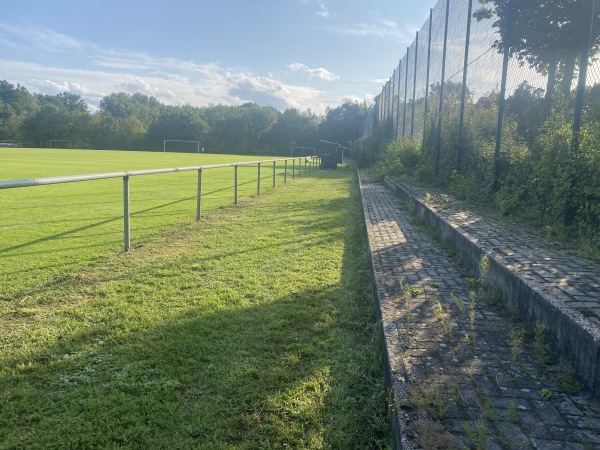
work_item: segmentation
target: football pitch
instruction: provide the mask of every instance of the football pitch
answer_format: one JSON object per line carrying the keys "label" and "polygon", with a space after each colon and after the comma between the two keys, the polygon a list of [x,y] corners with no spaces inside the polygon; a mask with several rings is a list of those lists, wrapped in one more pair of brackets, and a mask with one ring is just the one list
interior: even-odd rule
{"label": "football pitch", "polygon": [[[94,261],[106,254],[123,250],[123,178],[110,179],[0,190],[0,298],[8,299],[17,297],[33,283],[39,286],[52,281],[71,267]],[[201,166],[277,158],[233,155],[175,153],[39,149],[1,149],[0,154],[0,181],[22,179],[178,167]],[[130,177],[131,249],[139,248],[152,236],[164,232],[175,225],[193,221],[196,217],[197,171],[191,171]],[[202,171],[202,214],[234,202],[234,168],[227,167]],[[238,195],[240,199],[257,194],[257,165],[238,166]],[[272,163],[261,167],[261,190],[272,189],[273,171]],[[284,162],[276,164],[276,185],[284,183]],[[291,179],[291,161],[286,175]]]}

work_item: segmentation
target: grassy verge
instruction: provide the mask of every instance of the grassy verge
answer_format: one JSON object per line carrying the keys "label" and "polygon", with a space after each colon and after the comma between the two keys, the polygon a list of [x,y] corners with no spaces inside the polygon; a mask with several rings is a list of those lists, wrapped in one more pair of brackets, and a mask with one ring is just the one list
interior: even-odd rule
{"label": "grassy verge", "polygon": [[199,225],[191,222],[158,235],[129,254],[116,253],[72,269],[61,279],[5,306],[0,323],[0,447],[5,448],[315,448],[387,448],[389,441],[386,413],[386,401],[375,321],[375,307],[369,296],[367,254],[357,189],[352,170],[321,171],[262,196],[244,199],[238,207],[228,206],[212,212]]}

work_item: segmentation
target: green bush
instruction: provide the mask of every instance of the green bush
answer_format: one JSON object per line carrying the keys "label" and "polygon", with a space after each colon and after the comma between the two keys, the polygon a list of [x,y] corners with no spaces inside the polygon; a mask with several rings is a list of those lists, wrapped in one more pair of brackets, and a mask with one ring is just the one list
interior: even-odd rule
{"label": "green bush", "polygon": [[[543,227],[554,235],[579,241],[592,254],[600,255],[600,85],[588,88],[583,128],[577,153],[572,147],[573,98],[558,94],[551,98],[544,98],[540,90],[523,83],[507,101],[507,110],[503,121],[502,140],[496,180],[492,170],[495,161],[496,131],[498,110],[496,93],[492,92],[474,102],[468,101],[466,105],[463,132],[459,141],[459,103],[456,99],[457,86],[450,85],[441,122],[442,130],[438,135],[438,117],[433,109],[428,116],[422,143],[408,140],[378,141],[376,150],[372,150],[370,163],[378,176],[391,175],[405,178],[447,189],[459,198],[493,204],[501,215],[516,216],[539,228]],[[439,93],[433,92],[430,104],[437,104],[435,97]]]}

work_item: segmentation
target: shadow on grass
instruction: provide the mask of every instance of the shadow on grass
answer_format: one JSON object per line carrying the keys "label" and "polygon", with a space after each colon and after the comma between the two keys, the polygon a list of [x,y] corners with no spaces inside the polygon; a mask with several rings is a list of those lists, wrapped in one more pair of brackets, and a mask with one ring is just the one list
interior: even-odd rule
{"label": "shadow on grass", "polygon": [[[53,234],[46,237],[33,240],[23,243],[7,247],[0,249],[0,253],[6,253],[32,246],[45,242],[57,240],[88,230],[97,228],[111,223],[123,221],[123,217],[119,216],[99,221],[85,226],[73,228],[62,232]],[[162,210],[168,207],[182,203],[191,201],[197,199],[196,195],[180,199],[155,206],[138,211],[131,212],[131,217],[133,218],[145,215],[151,212]],[[203,192],[203,198],[225,191],[232,191],[234,186],[230,186],[220,189],[215,189],[207,192]],[[36,222],[36,225],[43,224],[55,224],[57,220],[46,220],[48,221]],[[103,235],[116,234],[113,232],[108,232],[104,233],[99,233],[96,235]],[[43,251],[35,252],[35,254],[42,254],[52,252],[52,249],[47,252]],[[240,186],[247,184],[251,184],[252,182],[240,183]],[[10,256],[21,255],[19,253]],[[61,220],[60,223],[66,223]],[[233,204],[233,197],[231,202]]]}
{"label": "shadow on grass", "polygon": [[[89,309],[73,314],[72,319],[86,323],[84,332],[69,332],[68,326],[41,351],[23,352],[9,360],[1,361],[0,394],[0,441],[9,447],[32,447],[227,448],[385,448],[389,434],[385,428],[386,400],[376,338],[374,307],[370,298],[364,248],[354,244],[364,236],[345,221],[357,208],[332,220],[317,222],[322,235],[312,236],[302,247],[317,245],[317,240],[344,245],[340,283],[306,281],[305,287],[295,278],[285,294],[272,298],[269,289],[260,283],[252,290],[242,288],[249,280],[234,278],[214,288],[196,290],[187,283],[195,277],[202,286],[210,281],[191,267],[180,281],[164,271],[172,262],[150,266],[147,270],[166,275],[165,282],[172,286],[171,297],[145,297],[143,273],[132,291],[123,285],[123,293],[107,299],[98,294]],[[255,243],[248,249],[218,253],[213,257],[240,256],[261,247]],[[321,207],[341,208],[340,199],[321,202]],[[294,211],[287,212],[286,220],[295,220]],[[151,313],[139,315],[140,304]],[[300,210],[309,206],[293,203]]]}
{"label": "shadow on grass", "polygon": [[377,361],[365,361],[365,354],[374,338],[365,328],[368,320],[359,318],[359,312],[344,310],[342,286],[332,286],[292,293],[268,303],[239,306],[249,300],[230,298],[231,304],[220,307],[190,309],[147,330],[139,323],[134,331],[114,329],[110,323],[96,324],[83,333],[65,336],[58,344],[23,360],[3,361],[4,367],[11,367],[12,375],[0,377],[3,408],[0,417],[4,425],[0,438],[9,446],[102,447],[120,445],[137,448],[162,447],[176,448],[207,447],[281,448],[287,445],[297,448],[348,447],[362,441],[385,441],[385,429],[370,430],[371,436],[365,433],[368,423],[358,423],[370,406],[356,391],[372,385],[377,375]]}

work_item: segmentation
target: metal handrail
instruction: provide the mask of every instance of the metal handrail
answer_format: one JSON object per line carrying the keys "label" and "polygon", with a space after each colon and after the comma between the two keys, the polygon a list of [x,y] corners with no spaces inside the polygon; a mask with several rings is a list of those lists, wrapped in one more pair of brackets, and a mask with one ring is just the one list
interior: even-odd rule
{"label": "metal handrail", "polygon": [[288,161],[292,160],[292,179],[296,174],[295,160],[299,160],[298,167],[298,175],[301,175],[301,160],[304,159],[305,175],[309,166],[310,171],[317,167],[319,158],[312,156],[308,166],[309,159],[305,157],[299,157],[242,162],[208,165],[126,171],[76,175],[22,179],[0,181],[0,189],[8,189],[76,182],[118,178],[123,178],[124,228],[124,250],[128,251],[130,247],[130,223],[129,200],[129,177],[138,176],[190,171],[198,171],[198,187],[196,220],[199,221],[201,217],[202,176],[203,170],[230,167],[234,167],[234,203],[238,204],[238,166],[258,165],[258,181],[257,194],[260,194],[260,169],[262,163],[273,163],[273,187],[275,187],[276,169],[277,162],[285,162],[284,184],[287,182]]}

